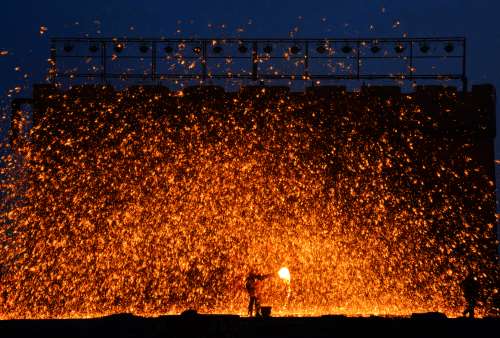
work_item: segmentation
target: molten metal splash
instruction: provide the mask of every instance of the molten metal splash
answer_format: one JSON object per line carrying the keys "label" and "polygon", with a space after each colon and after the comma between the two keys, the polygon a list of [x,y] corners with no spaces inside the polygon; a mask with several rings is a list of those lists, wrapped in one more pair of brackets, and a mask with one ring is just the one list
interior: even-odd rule
{"label": "molten metal splash", "polygon": [[[454,162],[444,160],[451,150],[445,141],[436,147],[436,140],[416,128],[394,129],[377,127],[376,132],[366,128],[374,124],[370,110],[333,113],[334,107],[327,103],[321,107],[284,97],[266,99],[218,98],[196,104],[185,96],[170,97],[175,103],[154,114],[155,98],[148,101],[120,94],[113,100],[98,102],[63,97],[44,113],[27,135],[16,141],[10,154],[5,156],[2,183],[4,205],[0,257],[2,268],[0,318],[90,317],[126,311],[149,316],[179,312],[189,307],[208,313],[245,313],[246,299],[243,282],[247,271],[274,272],[284,264],[294,271],[290,294],[278,277],[262,282],[262,304],[273,306],[274,315],[314,315],[331,313],[404,315],[420,311],[440,311],[457,316],[464,305],[459,284],[466,272],[464,252],[472,253],[478,263],[486,259],[479,245],[489,237],[488,229],[468,226],[475,221],[465,206],[467,198],[490,199],[492,193],[467,187],[467,176],[476,175],[476,181],[486,180],[467,158],[467,144],[456,148]],[[390,112],[404,124],[428,123],[428,119],[411,100],[397,107],[383,103],[377,108]],[[282,270],[279,276],[287,280],[291,277]]]}
{"label": "molten metal splash", "polygon": [[278,275],[280,278],[281,279],[287,283],[290,283],[291,279],[290,273],[288,268],[284,267],[283,267],[278,271]]}

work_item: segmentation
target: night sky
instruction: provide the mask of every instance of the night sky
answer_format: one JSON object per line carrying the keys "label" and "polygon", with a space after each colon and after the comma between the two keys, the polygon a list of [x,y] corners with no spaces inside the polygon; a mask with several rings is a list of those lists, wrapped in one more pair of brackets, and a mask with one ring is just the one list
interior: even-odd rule
{"label": "night sky", "polygon": [[[497,62],[500,58],[500,31],[498,27],[498,14],[500,10],[500,2],[483,0],[467,1],[426,0],[416,1],[294,1],[175,1],[88,0],[79,2],[63,0],[33,1],[4,1],[0,15],[0,51],[9,52],[0,58],[2,108],[8,105],[7,91],[17,86],[24,87],[43,81],[46,72],[50,37],[64,36],[159,37],[289,37],[291,33],[296,37],[364,37],[379,36],[400,37],[407,33],[409,37],[430,36],[465,36],[468,40],[468,71],[469,83],[492,83],[498,88],[500,84],[500,74]],[[31,96],[29,88],[16,95]],[[41,34],[41,26],[47,29]],[[5,133],[5,122],[1,127]],[[500,158],[498,149],[496,158]]]}

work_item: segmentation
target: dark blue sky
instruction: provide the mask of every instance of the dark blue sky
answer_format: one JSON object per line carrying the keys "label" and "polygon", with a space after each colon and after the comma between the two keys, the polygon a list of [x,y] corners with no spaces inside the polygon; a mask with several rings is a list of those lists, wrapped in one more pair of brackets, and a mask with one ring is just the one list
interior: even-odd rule
{"label": "dark blue sky", "polygon": [[[214,36],[287,37],[294,28],[298,27],[297,37],[352,37],[381,36],[400,37],[406,32],[410,36],[442,35],[447,36],[462,35],[468,38],[468,75],[471,83],[492,83],[498,88],[500,84],[500,74],[498,64],[500,57],[500,1],[471,0],[431,0],[409,1],[402,0],[298,1],[293,0],[285,1],[224,1],[208,0],[204,1],[116,0],[88,0],[84,1],[54,0],[38,1],[6,0],[2,2],[0,16],[0,51],[7,51],[8,55],[0,57],[0,94],[19,85],[42,81],[47,67],[48,37],[90,34],[92,36],[156,36],[210,37]],[[48,30],[41,35],[40,26],[45,26]],[[29,77],[27,81],[23,79],[26,73]],[[29,96],[29,91],[20,95]]]}

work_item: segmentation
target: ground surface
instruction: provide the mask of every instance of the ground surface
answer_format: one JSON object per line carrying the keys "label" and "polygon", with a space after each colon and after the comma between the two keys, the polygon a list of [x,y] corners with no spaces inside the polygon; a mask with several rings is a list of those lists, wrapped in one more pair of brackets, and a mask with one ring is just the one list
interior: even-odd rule
{"label": "ground surface", "polygon": [[338,316],[308,317],[287,317],[259,319],[230,316],[204,315],[196,316],[167,316],[155,318],[144,318],[123,314],[97,319],[65,320],[22,320],[0,321],[0,337],[48,337],[55,338],[102,337],[241,337],[382,337],[498,337],[500,333],[500,318],[468,319],[447,319],[438,314],[420,315],[409,318],[385,318],[379,317],[357,318]]}

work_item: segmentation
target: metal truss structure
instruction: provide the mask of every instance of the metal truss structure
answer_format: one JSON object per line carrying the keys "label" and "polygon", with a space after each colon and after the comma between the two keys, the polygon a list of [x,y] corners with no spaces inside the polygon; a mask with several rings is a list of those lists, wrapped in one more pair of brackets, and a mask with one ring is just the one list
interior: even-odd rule
{"label": "metal truss structure", "polygon": [[250,81],[279,80],[305,81],[340,80],[373,80],[388,79],[405,81],[428,80],[452,80],[461,81],[463,90],[467,88],[466,66],[466,41],[464,37],[402,38],[367,38],[347,39],[325,38],[318,39],[214,38],[173,39],[163,38],[90,38],[63,37],[51,39],[49,80],[54,83],[61,79],[72,79],[83,78],[105,82],[115,79],[125,80],[136,79],[155,83],[165,80],[195,80],[238,79]]}

